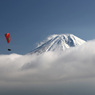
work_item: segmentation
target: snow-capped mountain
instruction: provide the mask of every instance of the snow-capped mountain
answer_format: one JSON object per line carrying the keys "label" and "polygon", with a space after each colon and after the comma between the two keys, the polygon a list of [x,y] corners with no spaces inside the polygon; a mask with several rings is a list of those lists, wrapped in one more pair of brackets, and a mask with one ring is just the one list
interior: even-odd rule
{"label": "snow-capped mountain", "polygon": [[46,40],[40,43],[36,49],[31,52],[32,53],[41,53],[49,51],[59,51],[59,50],[63,51],[71,47],[73,47],[81,45],[84,43],[85,43],[85,41],[77,37],[72,34],[56,34],[49,36]]}

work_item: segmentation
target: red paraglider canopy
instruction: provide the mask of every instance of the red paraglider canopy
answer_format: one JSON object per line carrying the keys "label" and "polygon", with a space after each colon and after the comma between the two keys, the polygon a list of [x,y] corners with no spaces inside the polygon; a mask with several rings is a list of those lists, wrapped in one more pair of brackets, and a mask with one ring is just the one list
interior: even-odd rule
{"label": "red paraglider canopy", "polygon": [[10,39],[10,35],[11,34],[7,33],[5,35],[7,42],[8,43],[10,43],[11,37]]}

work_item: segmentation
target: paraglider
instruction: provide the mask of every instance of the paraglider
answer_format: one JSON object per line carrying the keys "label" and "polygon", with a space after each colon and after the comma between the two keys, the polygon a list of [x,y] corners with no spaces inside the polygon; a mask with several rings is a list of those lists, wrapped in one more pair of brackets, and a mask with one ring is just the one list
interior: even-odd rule
{"label": "paraglider", "polygon": [[8,51],[11,51],[11,49],[8,49]]}
{"label": "paraglider", "polygon": [[[9,44],[11,39],[10,34],[11,33],[6,33],[5,36],[8,44]],[[8,51],[11,51],[11,49],[8,49]]]}

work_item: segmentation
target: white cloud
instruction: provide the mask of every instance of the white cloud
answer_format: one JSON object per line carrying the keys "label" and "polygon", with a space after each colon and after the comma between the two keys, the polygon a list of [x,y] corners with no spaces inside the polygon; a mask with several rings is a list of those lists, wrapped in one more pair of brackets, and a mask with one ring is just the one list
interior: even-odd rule
{"label": "white cloud", "polygon": [[[11,88],[15,88],[16,90],[16,87],[20,88],[29,89],[29,87],[38,91],[39,86],[41,87],[39,88],[47,89],[43,87],[55,87],[56,90],[56,86],[60,87],[62,86],[65,90],[65,91],[64,94],[68,88],[68,93],[70,89],[68,83],[72,85],[72,86],[82,84],[83,87],[83,84],[89,84],[95,88],[95,86],[93,86],[95,77],[95,40],[91,41],[90,41],[78,47],[73,48],[69,49],[65,52],[61,52],[61,55],[59,52],[59,54],[55,52],[47,52],[40,55],[35,55],[37,54],[31,55],[20,55],[16,54],[6,55],[0,55],[0,88],[5,87]],[[93,95],[95,94],[95,92],[92,93],[94,93]],[[67,88],[66,90],[66,86]],[[45,91],[47,91],[46,89]],[[70,94],[66,94],[68,95]],[[63,84],[65,85],[62,85]],[[60,92],[60,89],[59,90]],[[91,89],[90,90],[91,92]],[[85,94],[85,91],[84,92]]]}

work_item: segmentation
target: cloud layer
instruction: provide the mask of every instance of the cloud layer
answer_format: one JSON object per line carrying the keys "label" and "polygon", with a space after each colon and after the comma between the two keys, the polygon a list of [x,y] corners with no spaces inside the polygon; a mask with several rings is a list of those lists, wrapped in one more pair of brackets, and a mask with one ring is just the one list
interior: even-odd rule
{"label": "cloud layer", "polygon": [[[44,95],[50,95],[52,94],[59,95],[57,94],[64,95],[62,94],[67,95],[85,95],[83,94],[90,95],[95,95],[95,91],[93,89],[95,89],[95,46],[95,40],[91,41],[90,41],[78,47],[68,49],[66,52],[47,52],[40,55],[35,54],[29,55],[20,55],[16,54],[6,55],[0,55],[0,93],[6,95],[9,93],[11,95],[15,92],[16,94],[23,94],[28,93],[28,95],[32,95],[31,94],[35,95],[39,94]],[[4,92],[6,91],[7,93]]]}

